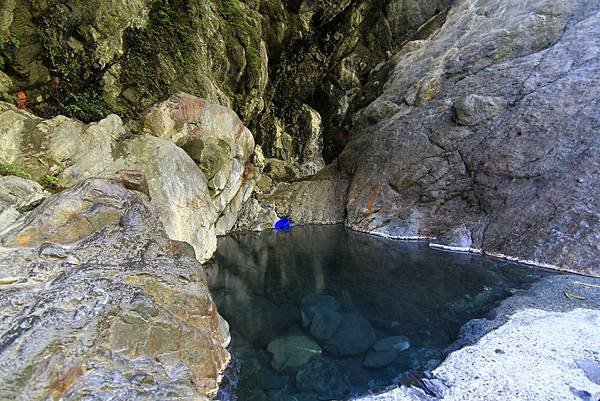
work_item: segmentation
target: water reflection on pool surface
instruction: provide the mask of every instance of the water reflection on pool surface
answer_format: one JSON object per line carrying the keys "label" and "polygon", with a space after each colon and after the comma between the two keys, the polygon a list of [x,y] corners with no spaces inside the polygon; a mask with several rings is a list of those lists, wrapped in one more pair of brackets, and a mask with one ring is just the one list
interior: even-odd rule
{"label": "water reflection on pool surface", "polygon": [[239,359],[241,368],[237,393],[239,401],[306,401],[346,399],[374,388],[393,384],[403,372],[433,367],[443,356],[443,350],[454,341],[461,326],[470,319],[482,317],[500,301],[519,289],[525,288],[549,272],[470,254],[451,253],[430,249],[426,243],[390,240],[350,231],[341,226],[298,226],[288,233],[272,232],[242,234],[220,238],[215,258],[208,270],[209,286],[220,312],[230,325],[232,336],[232,353]]}

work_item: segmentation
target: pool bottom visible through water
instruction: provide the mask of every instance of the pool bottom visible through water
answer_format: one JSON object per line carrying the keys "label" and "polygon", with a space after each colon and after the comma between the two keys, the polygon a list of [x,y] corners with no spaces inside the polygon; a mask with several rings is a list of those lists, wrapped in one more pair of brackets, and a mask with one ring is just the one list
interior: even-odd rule
{"label": "pool bottom visible through water", "polygon": [[294,401],[343,400],[397,383],[404,372],[434,368],[444,358],[444,350],[455,341],[461,326],[471,319],[482,317],[502,300],[550,273],[543,270],[477,255],[444,252],[432,249],[424,242],[396,241],[350,231],[342,226],[306,226],[293,228],[289,233],[275,232],[249,233],[220,238],[214,261],[207,270],[210,289],[219,311],[229,323],[232,337],[231,352],[239,361],[240,369],[236,392],[238,401]]}

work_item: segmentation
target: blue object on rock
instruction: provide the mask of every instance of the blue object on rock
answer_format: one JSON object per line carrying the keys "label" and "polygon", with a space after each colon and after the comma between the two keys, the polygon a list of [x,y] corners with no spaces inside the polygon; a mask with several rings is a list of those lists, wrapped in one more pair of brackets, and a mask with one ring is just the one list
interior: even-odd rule
{"label": "blue object on rock", "polygon": [[274,228],[275,230],[286,231],[291,229],[292,225],[291,220],[288,218],[282,218],[275,223]]}

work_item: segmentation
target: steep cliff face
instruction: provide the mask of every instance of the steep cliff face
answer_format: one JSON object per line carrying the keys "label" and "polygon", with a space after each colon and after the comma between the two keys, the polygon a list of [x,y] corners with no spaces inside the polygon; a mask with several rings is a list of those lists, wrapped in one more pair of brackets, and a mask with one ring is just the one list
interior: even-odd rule
{"label": "steep cliff face", "polygon": [[599,248],[600,175],[598,170],[600,149],[600,49],[598,42],[590,39],[600,36],[600,9],[597,2],[581,1],[457,1],[450,11],[443,26],[427,39],[409,42],[394,56],[392,72],[381,96],[355,116],[355,135],[338,160],[342,176],[351,177],[346,204],[347,224],[355,229],[394,237],[435,238],[434,243],[453,248],[479,250],[588,274],[598,274]]}
{"label": "steep cliff face", "polygon": [[236,229],[270,228],[279,214],[307,223],[345,223],[354,229],[398,238],[430,238],[434,246],[485,252],[592,275],[600,275],[600,134],[600,42],[600,4],[584,0],[456,0],[449,9],[447,0],[129,0],[0,0],[0,100],[11,100],[19,89],[19,108],[0,101],[0,311],[0,382],[0,398],[92,400],[123,398],[139,400],[200,399],[214,395],[229,359],[227,326],[218,314],[206,288],[200,263],[213,256],[217,235]]}
{"label": "steep cliff face", "polygon": [[[331,160],[341,150],[347,130],[346,117],[355,102],[365,102],[361,88],[372,74],[382,72],[375,68],[394,47],[413,35],[421,24],[446,7],[448,0],[367,0],[321,1],[263,0],[257,1],[227,0],[92,0],[36,0],[10,1],[0,3],[0,34],[2,38],[0,88],[5,97],[20,89],[25,91],[32,110],[45,118],[61,114],[87,121],[96,121],[114,112],[124,118],[135,117],[150,106],[176,92],[183,91],[235,109],[254,132],[266,156],[307,165],[303,174],[313,173],[324,165],[321,159],[322,130],[326,128],[326,159]],[[377,84],[370,91],[378,91]]]}

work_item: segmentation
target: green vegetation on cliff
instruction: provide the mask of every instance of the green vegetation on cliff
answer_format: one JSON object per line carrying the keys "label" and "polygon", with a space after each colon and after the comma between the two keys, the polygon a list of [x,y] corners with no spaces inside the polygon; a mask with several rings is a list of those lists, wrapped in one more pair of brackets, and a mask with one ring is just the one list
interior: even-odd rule
{"label": "green vegetation on cliff", "polygon": [[81,29],[84,21],[74,16],[69,8],[62,4],[52,4],[38,20],[38,32],[43,50],[43,57],[44,63],[49,69],[52,76],[50,90],[53,92],[49,102],[44,107],[44,114],[51,115],[62,114],[85,121],[91,121],[100,119],[113,112],[122,110],[113,110],[104,100],[101,95],[102,91],[100,78],[103,72],[95,62],[93,55],[95,48],[83,45],[86,41]]}
{"label": "green vegetation on cliff", "polygon": [[12,163],[0,163],[0,176],[16,176],[21,178],[30,179],[31,175],[26,170],[19,166]]}
{"label": "green vegetation on cliff", "polygon": [[[0,165],[0,176],[14,176],[30,180],[34,177],[26,169],[16,164],[12,163],[8,163],[2,162]],[[37,180],[44,188],[52,192],[58,192],[63,190],[66,188],[66,184],[59,178],[60,172],[47,175],[42,179]]]}
{"label": "green vegetation on cliff", "polygon": [[258,29],[252,28],[242,8],[239,0],[223,0],[221,3],[221,12],[226,21],[231,25],[238,39],[245,49],[248,63],[251,71],[255,76],[259,76],[261,72],[261,67],[260,52],[258,49],[258,43],[260,40]]}
{"label": "green vegetation on cliff", "polygon": [[[153,104],[177,92],[183,91],[233,108],[255,134],[256,139],[269,158],[296,159],[301,163],[308,162],[308,143],[319,128],[314,123],[321,120],[326,161],[333,160],[343,147],[349,131],[350,116],[379,94],[386,70],[380,66],[394,46],[408,40],[420,25],[441,10],[449,0],[359,0],[353,1],[236,0],[0,0],[0,37],[4,44],[0,50],[0,93],[11,94],[21,90],[32,112],[45,117],[63,114],[87,122],[99,120],[113,112],[126,119],[135,118]],[[19,38],[21,47],[11,41],[10,37]],[[379,75],[370,74],[377,65]]]}
{"label": "green vegetation on cliff", "polygon": [[154,3],[149,14],[149,20],[146,26],[142,28],[133,28],[125,31],[125,53],[121,63],[123,68],[120,83],[125,88],[130,88],[133,95],[129,96],[133,109],[138,111],[147,108],[161,98],[167,97],[170,93],[173,82],[187,70],[193,68],[195,47],[194,40],[194,26],[201,21],[200,15],[195,15],[187,0],[161,0]]}

